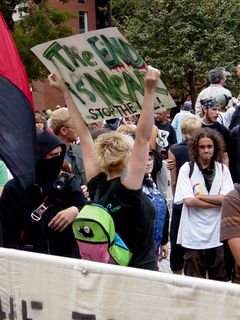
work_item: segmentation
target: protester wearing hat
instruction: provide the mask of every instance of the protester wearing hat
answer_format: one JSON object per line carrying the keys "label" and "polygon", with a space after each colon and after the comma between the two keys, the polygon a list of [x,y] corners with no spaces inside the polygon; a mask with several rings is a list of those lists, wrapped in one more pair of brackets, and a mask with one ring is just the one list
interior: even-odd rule
{"label": "protester wearing hat", "polygon": [[181,124],[181,119],[186,116],[194,117],[196,116],[191,113],[192,106],[192,102],[187,100],[188,101],[185,101],[181,108],[180,112],[176,114],[172,122],[172,125],[173,127],[176,131],[177,139],[177,143],[181,143],[182,141],[182,136],[180,124]]}
{"label": "protester wearing hat", "polygon": [[[216,97],[216,98],[220,103],[220,113],[218,118],[217,121],[223,125],[228,129],[230,124],[232,115],[236,109],[235,108],[234,106],[227,108],[228,103],[231,98],[231,97],[226,96],[225,93],[223,96],[222,94]],[[233,101],[233,98],[232,99]]]}
{"label": "protester wearing hat", "polygon": [[66,147],[56,136],[46,131],[37,130],[36,149],[37,158],[36,169],[36,181],[26,189],[21,188],[16,179],[10,180],[5,186],[0,201],[0,220],[2,224],[3,232],[3,243],[4,247],[31,251],[69,257],[79,257],[78,249],[71,228],[71,224],[77,215],[80,209],[85,204],[85,198],[76,178],[71,176],[66,173],[60,174],[65,155]]}
{"label": "protester wearing hat", "polygon": [[215,67],[217,68],[211,70],[208,74],[208,80],[210,84],[207,88],[203,89],[199,94],[195,105],[195,114],[201,117],[201,105],[200,101],[204,99],[214,98],[218,96],[219,95],[225,95],[230,98],[228,103],[228,107],[231,107],[233,104],[232,99],[232,95],[230,91],[224,87],[227,80],[230,76],[230,73],[226,71],[226,69],[222,67]]}
{"label": "protester wearing hat", "polygon": [[219,95],[218,94],[218,98],[212,97],[200,100],[201,105],[202,115],[201,121],[202,123],[202,127],[207,127],[211,129],[213,129],[219,132],[224,142],[225,146],[225,150],[223,154],[222,162],[228,166],[229,164],[228,150],[230,143],[230,135],[228,129],[223,125],[217,121],[220,113],[221,108],[221,104],[224,98]]}

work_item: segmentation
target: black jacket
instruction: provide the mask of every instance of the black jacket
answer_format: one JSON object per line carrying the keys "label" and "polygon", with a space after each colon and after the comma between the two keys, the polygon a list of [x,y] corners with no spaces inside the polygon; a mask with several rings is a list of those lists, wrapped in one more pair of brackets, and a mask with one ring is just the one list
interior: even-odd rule
{"label": "black jacket", "polygon": [[[34,251],[39,252],[71,257],[78,257],[78,252],[70,225],[62,232],[56,232],[49,228],[48,224],[53,217],[60,211],[69,207],[74,206],[79,208],[84,205],[85,199],[81,189],[75,178],[66,174],[65,178],[65,183],[61,184],[62,175],[59,176],[65,153],[65,147],[57,137],[47,132],[42,132],[37,134],[37,144],[38,162],[36,166],[37,179],[35,184],[23,189],[14,178],[5,185],[0,202],[0,215],[3,231],[3,245],[7,247]],[[58,146],[62,146],[62,152],[57,165],[53,169],[54,174],[56,174],[56,179],[50,178],[49,172],[43,172],[40,170],[43,157],[50,151]],[[44,202],[48,208],[44,213],[40,221],[36,222],[31,217],[31,213],[40,206]]]}

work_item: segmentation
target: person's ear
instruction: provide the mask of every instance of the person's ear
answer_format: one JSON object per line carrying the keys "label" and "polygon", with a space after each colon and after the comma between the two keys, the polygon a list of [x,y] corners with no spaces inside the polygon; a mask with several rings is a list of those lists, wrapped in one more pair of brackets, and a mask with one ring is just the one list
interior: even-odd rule
{"label": "person's ear", "polygon": [[204,116],[206,113],[208,108],[204,106],[202,109]]}
{"label": "person's ear", "polygon": [[60,128],[59,133],[64,136],[67,134],[67,127],[64,127],[64,126]]}

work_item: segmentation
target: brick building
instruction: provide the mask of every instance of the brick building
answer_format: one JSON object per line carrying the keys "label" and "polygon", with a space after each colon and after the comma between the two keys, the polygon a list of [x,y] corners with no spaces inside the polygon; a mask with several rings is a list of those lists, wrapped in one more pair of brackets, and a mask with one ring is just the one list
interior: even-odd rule
{"label": "brick building", "polygon": [[[58,0],[48,0],[49,5],[54,8],[60,9],[72,12],[77,16],[69,20],[69,25],[70,23],[73,29],[73,34],[83,33],[89,31],[98,29],[106,27],[108,24],[106,20],[106,17],[102,11],[98,9],[98,6],[104,7],[107,3],[107,0],[69,0],[65,3],[63,3]],[[57,91],[52,89],[47,82],[37,81],[33,83],[34,90],[33,91],[33,101],[34,99],[35,110],[53,109],[54,110],[57,105],[64,105],[64,99]]]}

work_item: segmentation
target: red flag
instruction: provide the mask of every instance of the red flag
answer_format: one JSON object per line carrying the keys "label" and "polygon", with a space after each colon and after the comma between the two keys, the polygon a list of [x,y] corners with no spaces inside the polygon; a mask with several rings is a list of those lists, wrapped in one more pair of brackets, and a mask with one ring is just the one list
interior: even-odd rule
{"label": "red flag", "polygon": [[24,188],[35,181],[35,153],[36,146],[35,137],[36,133],[35,126],[32,97],[27,76],[25,70],[10,32],[0,12],[0,129],[0,156],[6,164],[13,175],[20,183]]}

